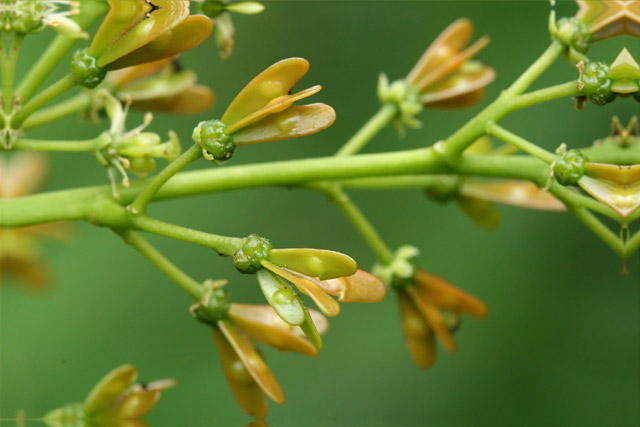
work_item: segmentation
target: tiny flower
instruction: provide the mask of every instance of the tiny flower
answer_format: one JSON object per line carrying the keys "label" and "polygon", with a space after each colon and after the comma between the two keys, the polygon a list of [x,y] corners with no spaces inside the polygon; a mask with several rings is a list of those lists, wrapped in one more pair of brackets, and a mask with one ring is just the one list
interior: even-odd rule
{"label": "tiny flower", "polygon": [[435,337],[437,336],[449,351],[455,351],[456,345],[451,332],[457,327],[459,313],[465,313],[478,317],[484,317],[487,312],[486,306],[478,299],[458,289],[443,279],[418,269],[414,281],[404,286],[395,287],[399,302],[402,324],[411,354],[415,362],[421,367],[429,367],[435,360]]}
{"label": "tiny flower", "polygon": [[101,82],[107,71],[123,68],[171,57],[193,48],[207,39],[213,30],[213,24],[210,19],[203,15],[190,15],[190,2],[186,0],[181,1],[169,0],[154,0],[153,3],[147,0],[132,0],[128,1],[108,0],[111,8],[93,39],[89,49],[77,51],[72,60],[72,73],[77,83],[91,89]]}
{"label": "tiny flower", "polygon": [[112,192],[115,198],[119,198],[116,188],[115,179],[115,170],[119,171],[123,178],[123,185],[128,186],[129,181],[126,169],[131,170],[139,175],[143,176],[155,170],[156,165],[155,158],[164,158],[170,161],[179,156],[181,152],[180,142],[175,132],[170,132],[168,141],[163,143],[159,135],[149,132],[142,132],[151,122],[153,118],[152,113],[147,113],[143,124],[131,130],[127,131],[125,127],[126,118],[128,114],[128,105],[123,109],[121,102],[115,98],[105,90],[100,90],[96,96],[97,100],[102,103],[111,122],[110,130],[102,134],[103,144],[95,153],[99,162],[108,168],[109,177],[112,185]]}
{"label": "tiny flower", "polygon": [[[318,350],[306,339],[300,327],[290,325],[282,321],[269,305],[252,305],[231,303],[227,291],[222,287],[226,282],[208,282],[204,284],[206,290],[201,300],[192,306],[191,311],[199,320],[212,326],[212,330],[225,375],[234,395],[244,412],[258,418],[266,416],[268,410],[265,394],[278,404],[284,403],[285,396],[277,381],[253,342],[253,338],[280,350],[292,351],[309,356],[317,356]],[[311,310],[307,313],[318,327],[318,333],[323,334],[328,329],[328,321],[319,313]]]}
{"label": "tiny flower", "polygon": [[599,40],[624,34],[640,37],[640,3],[636,0],[619,0],[615,1],[609,0],[576,0],[579,7],[576,17],[588,25],[594,40]]}
{"label": "tiny flower", "polygon": [[202,147],[204,156],[209,160],[224,161],[231,157],[236,145],[247,145],[299,137],[316,133],[330,126],[335,120],[335,111],[329,105],[319,103],[294,107],[293,103],[319,92],[322,87],[318,85],[294,94],[289,94],[292,87],[305,75],[309,68],[309,62],[301,58],[288,58],[274,64],[255,77],[236,97],[229,106],[220,120],[207,121],[199,124],[194,131],[193,138]]}
{"label": "tiny flower", "polygon": [[196,84],[197,76],[192,70],[183,70],[177,58],[167,58],[157,61],[143,64],[114,71],[108,74],[107,81],[112,85],[115,96],[122,101],[131,102],[131,108],[179,113],[196,113],[208,110],[214,103],[214,94],[208,87]]}
{"label": "tiny flower", "polygon": [[473,28],[471,22],[466,19],[459,19],[451,24],[430,46],[407,76],[406,80],[420,92],[422,102],[425,106],[446,107],[463,107],[477,103],[483,96],[485,86],[494,80],[495,74],[493,69],[470,59],[488,44],[489,40],[486,35],[465,50],[464,48],[470,39]]}
{"label": "tiny flower", "polygon": [[233,50],[235,38],[235,30],[231,16],[229,12],[252,15],[261,13],[265,8],[261,3],[253,1],[248,1],[233,3],[228,3],[217,0],[195,0],[201,2],[199,10],[203,14],[211,18],[215,24],[215,37],[220,53],[221,58],[227,60],[231,55]]}
{"label": "tiny flower", "polygon": [[48,413],[42,420],[51,427],[60,427],[72,425],[89,425],[97,427],[121,425],[140,426],[147,426],[141,419],[149,413],[157,403],[161,396],[162,391],[175,386],[175,381],[171,379],[160,380],[148,383],[133,384],[137,377],[137,369],[131,365],[123,365],[113,370],[98,382],[83,402],[64,406]]}
{"label": "tiny flower", "polygon": [[[65,227],[58,223],[54,223],[11,229],[0,229],[0,276],[9,275],[34,288],[41,288],[49,279],[48,269],[41,261],[37,240],[44,237],[58,239],[63,239],[67,233]],[[42,156],[31,153],[20,153],[15,155],[8,161],[0,157],[0,199],[20,197],[30,193],[40,186],[48,170],[46,159]]]}

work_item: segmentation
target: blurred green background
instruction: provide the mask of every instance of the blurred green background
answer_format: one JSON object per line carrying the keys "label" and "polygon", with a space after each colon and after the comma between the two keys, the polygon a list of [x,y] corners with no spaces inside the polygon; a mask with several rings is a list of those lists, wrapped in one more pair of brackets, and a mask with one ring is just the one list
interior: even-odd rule
{"label": "blurred green background", "polygon": [[[347,305],[331,323],[324,350],[314,359],[261,347],[288,398],[285,405],[270,404],[269,425],[345,425],[510,426],[517,425],[640,426],[640,264],[636,253],[629,262],[630,274],[621,274],[621,260],[572,216],[501,208],[504,224],[494,233],[477,228],[454,206],[435,205],[416,190],[397,191],[353,191],[353,197],[393,248],[407,243],[420,247],[419,265],[485,300],[491,312],[485,320],[465,319],[457,337],[459,352],[450,355],[440,346],[436,365],[427,371],[414,367],[404,343],[393,294],[377,305]],[[0,304],[0,414],[8,418],[21,408],[34,418],[58,406],[83,399],[94,383],[111,369],[125,362],[137,365],[141,381],[173,376],[179,386],[163,394],[162,400],[147,419],[152,426],[244,425],[251,419],[240,411],[224,379],[210,330],[190,317],[188,296],[110,231],[78,223],[68,244],[44,243],[44,256],[56,275],[50,290],[42,295],[25,292],[18,286],[2,286]],[[422,112],[423,128],[400,140],[391,129],[385,129],[366,151],[398,150],[423,146],[448,136],[512,81],[548,46],[548,1],[266,1],[267,11],[256,17],[233,16],[237,29],[236,50],[229,61],[220,61],[213,39],[183,57],[185,65],[198,70],[200,81],[213,87],[218,99],[212,112],[195,117],[157,115],[151,129],[163,134],[175,128],[187,147],[192,128],[201,120],[220,116],[232,98],[255,74],[279,59],[298,55],[311,61],[311,70],[297,88],[320,83],[325,89],[312,100],[332,104],[339,116],[333,128],[303,139],[239,148],[230,164],[330,155],[378,109],[375,88],[380,71],[395,79],[405,75],[426,47],[453,20],[464,15],[475,21],[477,37],[488,33],[493,41],[479,56],[499,73],[482,105],[466,110]],[[337,209],[319,195],[293,190],[261,189],[203,196],[154,204],[150,213],[158,218],[207,231],[240,237],[254,232],[271,238],[276,246],[330,248],[353,255],[365,269],[375,262],[374,256]],[[618,114],[624,123],[640,110],[633,100],[621,100],[602,109],[589,105],[580,113],[567,98],[519,112],[503,121],[506,127],[551,150],[564,141],[571,147],[585,146],[608,133],[611,115]],[[237,274],[230,263],[204,247],[151,237],[171,259],[197,278],[227,278],[236,301],[259,302],[263,299],[253,277]],[[89,155],[52,155],[53,166],[46,190],[107,183],[106,171]],[[99,130],[75,117],[29,133],[30,137],[90,138]],[[590,52],[592,58],[611,62],[625,43],[637,55],[638,40],[623,37],[596,44]],[[561,59],[540,79],[535,88],[576,78],[576,69]],[[47,36],[29,38],[20,61],[21,75],[45,45]],[[562,16],[575,13],[575,3],[564,0],[556,6]],[[141,113],[130,116],[130,128],[142,122]],[[195,167],[213,167],[202,160]]]}

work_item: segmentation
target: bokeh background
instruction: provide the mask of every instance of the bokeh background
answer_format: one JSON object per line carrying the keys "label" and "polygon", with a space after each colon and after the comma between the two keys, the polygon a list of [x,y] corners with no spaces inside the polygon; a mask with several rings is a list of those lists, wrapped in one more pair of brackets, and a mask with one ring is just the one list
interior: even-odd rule
{"label": "bokeh background", "polygon": [[[503,225],[493,233],[476,227],[454,206],[435,205],[416,190],[352,191],[352,195],[392,247],[413,243],[421,249],[418,264],[485,300],[491,310],[486,320],[463,319],[455,355],[440,348],[435,367],[423,371],[413,365],[405,346],[393,294],[377,305],[349,305],[332,321],[323,352],[315,359],[264,348],[263,352],[288,397],[285,405],[270,404],[270,425],[346,425],[508,426],[519,425],[640,426],[640,265],[637,253],[629,262],[630,274],[621,274],[622,261],[572,216],[502,208]],[[210,330],[189,316],[190,298],[111,231],[77,223],[69,243],[44,243],[44,255],[56,278],[44,294],[27,293],[14,283],[4,283],[0,292],[0,414],[7,418],[24,408],[28,417],[37,417],[58,406],[83,399],[95,382],[111,369],[125,362],[138,366],[141,381],[173,376],[180,385],[166,394],[147,420],[154,426],[244,425],[251,419],[241,412],[225,382]],[[498,75],[482,105],[464,110],[422,112],[423,128],[400,139],[388,128],[366,148],[370,152],[420,147],[448,136],[516,78],[548,45],[548,1],[266,1],[267,11],[256,17],[234,16],[237,29],[236,50],[229,61],[220,60],[213,40],[184,56],[184,64],[199,71],[200,81],[215,88],[218,103],[210,113],[187,117],[157,116],[151,128],[162,134],[175,128],[187,147],[192,128],[201,120],[220,116],[237,91],[257,73],[279,59],[298,55],[311,61],[311,69],[298,88],[320,83],[325,89],[312,100],[331,104],[339,117],[332,128],[304,139],[240,148],[230,164],[331,155],[378,107],[375,91],[378,74],[385,71],[392,80],[404,76],[431,41],[453,20],[464,15],[475,21],[477,37],[488,33],[493,40],[479,57],[496,68]],[[210,195],[153,204],[152,216],[207,231],[239,236],[255,233],[270,237],[276,246],[330,248],[353,255],[365,269],[376,262],[371,252],[334,206],[318,195],[296,190],[262,189]],[[635,102],[623,99],[602,109],[591,105],[578,112],[568,98],[521,111],[503,121],[506,127],[551,150],[564,141],[571,147],[585,146],[608,133],[612,114],[626,121],[640,110]],[[235,301],[261,302],[261,295],[253,277],[237,274],[230,262],[197,245],[151,238],[171,259],[197,278],[227,278]],[[52,155],[52,171],[45,190],[107,183],[106,172],[89,154]],[[29,133],[30,137],[89,138],[108,125],[103,121],[96,127],[75,117]],[[592,58],[611,62],[624,44],[637,51],[637,40],[623,37],[596,44],[590,52]],[[576,69],[561,59],[540,79],[535,88],[576,78]],[[46,35],[28,39],[19,65],[22,74],[46,44]],[[573,2],[563,1],[556,6],[560,14],[571,15],[577,9]],[[130,115],[130,128],[142,121],[139,113]],[[213,167],[202,160],[194,167]]]}

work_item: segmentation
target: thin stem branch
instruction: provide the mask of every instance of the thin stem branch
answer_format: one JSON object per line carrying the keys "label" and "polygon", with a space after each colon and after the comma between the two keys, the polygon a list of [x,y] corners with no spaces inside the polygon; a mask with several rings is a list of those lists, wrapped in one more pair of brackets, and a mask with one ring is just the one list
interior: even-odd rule
{"label": "thin stem branch", "polygon": [[565,46],[559,42],[554,40],[551,44],[539,58],[505,91],[510,96],[514,96],[522,94],[542,73],[548,69],[564,50]]}
{"label": "thin stem branch", "polygon": [[241,248],[245,242],[245,238],[236,238],[216,235],[160,221],[144,216],[139,216],[132,219],[133,225],[140,230],[167,237],[181,240],[202,245],[216,250],[220,255],[231,256]]}
{"label": "thin stem branch", "polygon": [[16,129],[20,128],[24,121],[34,112],[50,101],[76,85],[73,75],[69,74],[64,77],[40,93],[24,105],[15,115],[12,120],[12,127]]}
{"label": "thin stem branch", "polygon": [[[465,149],[485,133],[486,124],[492,122],[497,123],[506,115],[515,110],[513,100],[530,86],[557,58],[564,48],[555,40],[540,57],[506,90],[494,101],[441,144],[438,151],[451,163],[455,163]],[[538,100],[542,103],[543,97],[538,96],[528,101]],[[527,101],[522,104],[527,107]]]}
{"label": "thin stem branch", "polygon": [[561,84],[519,95],[512,99],[509,108],[510,112],[518,110],[538,104],[565,97],[576,96],[580,94],[577,87],[577,81],[571,81],[566,83]]}
{"label": "thin stem branch", "polygon": [[14,33],[13,39],[8,50],[4,53],[0,62],[0,73],[2,77],[2,96],[3,110],[6,115],[10,115],[14,107],[14,89],[15,69],[19,50],[25,34],[18,33]]}
{"label": "thin stem branch", "polygon": [[128,230],[119,233],[126,242],[136,249],[176,283],[196,300],[200,299],[203,292],[202,285],[174,264],[161,253],[150,243],[138,233],[132,230]]}
{"label": "thin stem branch", "polygon": [[111,139],[108,134],[104,133],[96,138],[85,140],[71,141],[73,140],[63,141],[42,140],[24,139],[19,139],[14,143],[14,148],[19,150],[40,151],[65,152],[92,152],[102,148],[111,141]]}
{"label": "thin stem branch", "polygon": [[585,208],[581,207],[575,207],[569,206],[570,211],[584,224],[590,229],[616,252],[620,256],[624,258],[626,255],[625,247],[621,239],[602,223],[598,218]]}
{"label": "thin stem branch", "polygon": [[553,154],[515,134],[494,123],[487,126],[487,133],[498,138],[531,155],[549,164],[553,163],[557,157]]}
{"label": "thin stem branch", "polygon": [[352,136],[336,154],[338,157],[354,155],[361,151],[372,138],[376,135],[399,113],[396,105],[392,103],[388,103],[383,105],[377,113],[369,119],[357,133]]}
{"label": "thin stem branch", "polygon": [[329,183],[318,183],[307,186],[307,188],[318,190],[324,192],[338,207],[345,215],[359,232],[381,262],[386,265],[392,262],[394,257],[393,252],[387,245],[371,223],[344,191],[337,185]]}
{"label": "thin stem branch", "polygon": [[147,184],[142,192],[140,192],[130,206],[131,212],[135,214],[144,214],[147,206],[153,197],[162,186],[177,173],[202,156],[202,149],[197,143],[190,148],[166,167]]}
{"label": "thin stem branch", "polygon": [[91,107],[92,97],[90,93],[86,91],[84,91],[75,96],[50,107],[38,111],[29,116],[23,123],[23,129],[30,129],[50,123],[72,114],[87,110]]}

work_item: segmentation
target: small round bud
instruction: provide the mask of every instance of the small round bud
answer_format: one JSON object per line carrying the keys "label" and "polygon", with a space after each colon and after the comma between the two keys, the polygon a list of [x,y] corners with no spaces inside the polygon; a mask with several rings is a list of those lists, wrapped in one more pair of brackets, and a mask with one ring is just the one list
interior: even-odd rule
{"label": "small round bud", "polygon": [[234,266],[242,273],[254,274],[262,268],[261,261],[267,259],[271,250],[273,247],[269,240],[255,234],[251,234],[246,239],[246,243],[234,255]]}
{"label": "small round bud", "polygon": [[129,161],[129,169],[139,175],[146,175],[152,172],[156,169],[156,164],[155,159],[148,157],[140,157],[136,158],[132,158],[128,159]]}
{"label": "small round bud", "polygon": [[607,76],[611,68],[607,64],[600,62],[589,62],[584,68],[579,78],[580,90],[590,101],[596,105],[602,106],[613,101],[617,95],[611,91],[612,82]]}
{"label": "small round bud", "polygon": [[215,286],[215,282],[212,287],[210,285],[193,311],[194,316],[200,321],[214,326],[219,321],[228,318],[228,313],[231,306],[231,302],[229,297],[229,293],[223,286]]}
{"label": "small round bud", "polygon": [[206,0],[200,4],[199,8],[201,13],[211,18],[215,18],[226,11],[226,5],[222,1],[216,0]]}
{"label": "small round bud", "polygon": [[98,67],[96,58],[88,54],[87,49],[83,49],[75,52],[72,58],[71,65],[71,72],[76,83],[86,88],[91,89],[99,85],[105,77],[107,72],[104,68]]}
{"label": "small round bud", "polygon": [[225,133],[226,125],[218,120],[213,120],[200,123],[194,130],[193,137],[194,141],[200,145],[210,155],[206,157],[217,162],[223,162],[230,159],[233,155],[236,146],[231,136]]}
{"label": "small round bud", "polygon": [[555,178],[560,184],[565,186],[572,185],[577,185],[578,181],[584,174],[584,166],[587,161],[588,163],[588,158],[578,150],[570,150],[554,163],[553,168],[553,173]]}
{"label": "small round bud", "polygon": [[564,43],[578,52],[584,53],[588,50],[591,40],[591,33],[587,25],[575,17],[569,18],[561,18],[557,23],[557,30],[555,36]]}

